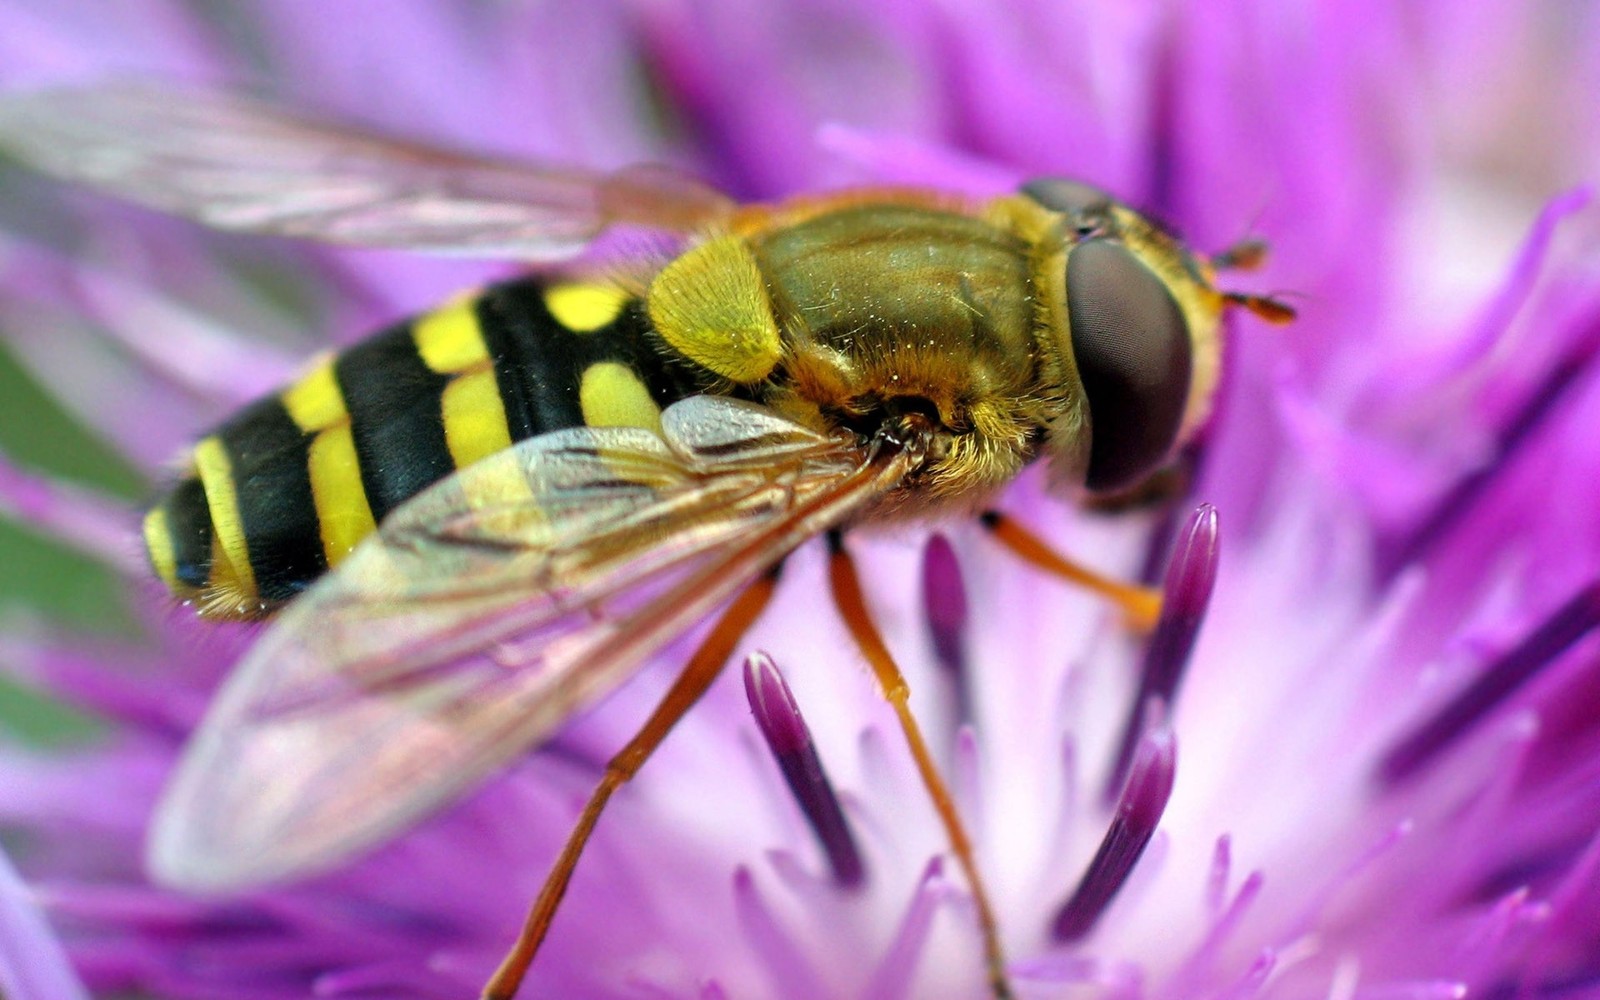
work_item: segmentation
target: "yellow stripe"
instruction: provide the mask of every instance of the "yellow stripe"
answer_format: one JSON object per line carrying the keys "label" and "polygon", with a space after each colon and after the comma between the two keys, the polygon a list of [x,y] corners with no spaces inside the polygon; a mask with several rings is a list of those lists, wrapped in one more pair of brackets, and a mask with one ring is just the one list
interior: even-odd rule
{"label": "yellow stripe", "polygon": [[326,559],[331,568],[341,562],[356,545],[375,530],[375,524],[361,480],[360,470],[349,423],[345,422],[324,430],[311,442],[308,460],[309,476]]}
{"label": "yellow stripe", "polygon": [[258,597],[253,570],[249,560],[248,542],[244,534],[230,462],[221,441],[214,435],[203,439],[195,446],[193,454],[195,466],[203,485],[215,537],[220,545],[222,559],[213,561],[210,585],[245,603]]}
{"label": "yellow stripe", "polygon": [[150,561],[157,574],[171,592],[180,593],[188,589],[181,584],[176,575],[176,557],[171,535],[169,521],[164,507],[155,507],[147,513],[143,522],[143,536]]}
{"label": "yellow stripe", "polygon": [[646,387],[636,374],[624,364],[609,361],[592,364],[582,375],[579,396],[581,410],[585,423],[591,427],[624,426],[637,427],[661,433],[660,411]]}
{"label": "yellow stripe", "polygon": [[445,374],[462,371],[490,361],[476,314],[476,297],[455,302],[416,320],[413,327],[413,338],[420,356],[432,371]]}
{"label": "yellow stripe", "polygon": [[486,363],[481,369],[459,375],[446,385],[442,395],[441,407],[447,444],[456,468],[463,468],[512,445],[503,404],[492,367]]}
{"label": "yellow stripe", "polygon": [[581,333],[593,332],[609,325],[616,320],[631,297],[628,292],[614,286],[598,284],[567,284],[550,287],[545,294],[546,305],[554,318],[569,330]]}
{"label": "yellow stripe", "polygon": [[345,405],[334,372],[334,360],[330,358],[319,364],[282,393],[281,400],[291,418],[303,432],[310,434],[343,420],[346,415]]}
{"label": "yellow stripe", "polygon": [[331,568],[376,528],[361,480],[347,411],[334,370],[334,359],[328,359],[284,392],[281,398],[292,419],[303,432],[315,435],[308,450],[308,470],[325,556]]}

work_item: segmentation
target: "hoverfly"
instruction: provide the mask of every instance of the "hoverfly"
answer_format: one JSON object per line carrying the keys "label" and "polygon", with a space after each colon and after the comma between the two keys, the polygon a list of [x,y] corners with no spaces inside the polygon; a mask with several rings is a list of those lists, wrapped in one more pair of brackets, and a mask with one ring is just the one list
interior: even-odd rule
{"label": "hoverfly", "polygon": [[[487,996],[512,996],[532,959],[600,809],[708,684],[766,600],[777,565],[808,538],[832,532],[834,597],[900,716],[976,897],[994,992],[1008,992],[994,920],[950,800],[917,737],[897,670],[872,625],[837,532],[857,525],[975,511],[1030,463],[1046,458],[1061,480],[1093,495],[1124,490],[1157,471],[1207,417],[1220,368],[1219,317],[1230,303],[1282,320],[1289,312],[1272,300],[1216,290],[1215,266],[1130,207],[1089,185],[1047,178],[994,198],[915,189],[864,189],[748,206],[666,170],[598,172],[489,160],[310,122],[240,96],[128,86],[12,95],[0,102],[0,146],[45,171],[225,229],[526,262],[540,268],[395,325],[245,410],[194,445],[181,480],[148,514],[143,529],[151,566],[174,594],[213,618],[274,618],[211,707],[157,813],[148,856],[154,875],[179,887],[221,890],[320,869],[381,840],[469,789],[625,679],[656,650],[726,604],[727,609],[645,730],[613,761]],[[653,231],[671,252],[596,268],[578,260],[607,231],[626,226]],[[999,536],[1036,562],[1058,561],[1012,523]],[[1133,606],[1148,595],[1106,585]]]}

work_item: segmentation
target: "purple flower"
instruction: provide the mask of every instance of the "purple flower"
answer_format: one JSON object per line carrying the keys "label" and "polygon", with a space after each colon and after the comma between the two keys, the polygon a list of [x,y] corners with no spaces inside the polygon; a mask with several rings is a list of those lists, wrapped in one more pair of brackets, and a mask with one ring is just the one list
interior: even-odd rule
{"label": "purple flower", "polygon": [[88,995],[68,965],[62,946],[54,937],[26,887],[6,859],[0,856],[0,984],[5,996],[22,1000],[77,1000]]}
{"label": "purple flower", "polygon": [[[852,539],[872,605],[973,837],[1022,997],[1600,997],[1600,444],[1600,280],[1589,181],[1599,168],[1600,26],[1587,6],[1503,3],[879,4],[665,0],[659,3],[234,5],[212,16],[177,0],[63,1],[0,12],[0,88],[149,73],[254,88],[306,108],[437,141],[596,166],[667,160],[752,199],[875,181],[995,192],[1035,174],[1077,175],[1169,221],[1206,253],[1258,234],[1273,245],[1265,270],[1229,280],[1294,302],[1301,320],[1286,330],[1235,317],[1218,409],[1197,452],[1179,513],[1100,514],[1063,503],[1030,471],[1001,498],[1004,510],[1103,572],[1168,581],[1167,616],[1146,642],[1095,597],[1059,586],[1003,551],[974,523]],[[0,871],[0,989],[30,999],[133,993],[175,998],[472,996],[500,956],[606,758],[629,738],[687,653],[681,642],[543,749],[452,809],[342,870],[229,898],[190,898],[149,884],[139,864],[151,806],[216,683],[255,636],[250,629],[201,625],[167,605],[139,565],[132,508],[10,464],[0,465],[0,510],[108,563],[143,629],[136,641],[87,635],[16,613],[0,633],[6,673],[99,719],[94,738],[63,748],[0,746],[0,826],[27,890]],[[985,987],[972,901],[892,718],[827,601],[824,551],[814,544],[790,559],[778,595],[741,650],[771,654],[723,677],[603,817],[524,995],[572,997],[977,997]],[[165,462],[206,426],[288,377],[303,358],[507,269],[219,235],[6,169],[0,176],[0,328],[7,350],[157,485]],[[72,966],[57,961],[38,904]]]}

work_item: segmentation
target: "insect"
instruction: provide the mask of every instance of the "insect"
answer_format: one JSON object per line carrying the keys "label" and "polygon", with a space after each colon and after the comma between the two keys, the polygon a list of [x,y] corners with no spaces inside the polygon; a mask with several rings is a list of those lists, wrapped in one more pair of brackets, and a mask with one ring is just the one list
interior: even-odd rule
{"label": "insect", "polygon": [[[274,618],[213,705],[160,807],[149,846],[152,872],[176,886],[217,890],[315,871],[379,841],[459,795],[609,691],[665,643],[724,608],[677,683],[636,739],[613,760],[486,997],[515,994],[603,806],[711,681],[771,593],[776,566],[806,539],[831,532],[833,596],[900,718],[975,896],[994,993],[1009,994],[997,928],[953,805],[916,732],[898,672],[870,618],[840,532],[865,524],[977,512],[1027,465],[1042,458],[1078,493],[1117,493],[1154,474],[1207,417],[1220,368],[1219,317],[1232,304],[1281,320],[1290,313],[1271,299],[1216,290],[1216,265],[1128,206],[1090,185],[1048,178],[991,198],[913,189],[865,189],[749,206],[666,170],[597,172],[493,161],[312,122],[240,96],[137,85],[12,95],[0,102],[0,146],[43,170],[226,229],[527,262],[539,268],[398,324],[308,372],[198,441],[180,483],[148,512],[143,533],[152,566],[171,591],[213,618]],[[1067,575],[1080,572],[1004,517],[986,516],[999,538],[1028,558]],[[621,229],[649,231],[654,252],[597,263],[588,256],[601,236]],[[1138,614],[1150,613],[1148,593],[1091,579]]]}

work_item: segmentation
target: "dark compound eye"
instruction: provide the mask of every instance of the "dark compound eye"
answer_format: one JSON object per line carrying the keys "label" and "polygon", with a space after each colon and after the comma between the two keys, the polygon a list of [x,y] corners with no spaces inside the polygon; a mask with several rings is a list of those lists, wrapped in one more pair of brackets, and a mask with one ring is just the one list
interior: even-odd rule
{"label": "dark compound eye", "polygon": [[1089,405],[1092,439],[1086,486],[1093,491],[1112,491],[1135,484],[1158,466],[1175,442],[1185,410],[1192,371],[1192,348],[1185,318],[1166,286],[1120,243],[1095,238],[1071,248],[1066,275],[1072,346]]}
{"label": "dark compound eye", "polygon": [[1022,186],[1021,192],[1047,208],[1066,214],[1071,218],[1080,237],[1085,237],[1105,229],[1110,221],[1114,199],[1101,189],[1078,181],[1059,178],[1038,178]]}
{"label": "dark compound eye", "polygon": [[1039,178],[1022,185],[1021,192],[1048,208],[1070,214],[1106,214],[1115,201],[1106,192],[1094,186],[1077,181],[1060,178]]}

